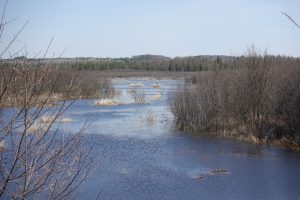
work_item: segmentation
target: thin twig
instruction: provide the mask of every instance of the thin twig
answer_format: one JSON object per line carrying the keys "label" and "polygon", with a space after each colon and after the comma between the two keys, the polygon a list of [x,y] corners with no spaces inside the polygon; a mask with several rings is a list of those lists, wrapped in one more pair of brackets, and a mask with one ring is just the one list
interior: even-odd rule
{"label": "thin twig", "polygon": [[289,15],[283,12],[280,12],[287,17],[297,28],[300,28],[300,25],[296,23],[296,21]]}

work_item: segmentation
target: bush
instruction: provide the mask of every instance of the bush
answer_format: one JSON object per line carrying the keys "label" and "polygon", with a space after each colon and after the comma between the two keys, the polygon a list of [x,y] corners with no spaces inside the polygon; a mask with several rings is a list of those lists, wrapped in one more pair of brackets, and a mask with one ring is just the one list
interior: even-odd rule
{"label": "bush", "polygon": [[253,48],[248,50],[247,54],[239,59],[234,69],[223,71],[219,70],[210,72],[200,72],[193,82],[176,88],[173,92],[170,98],[169,104],[174,117],[175,125],[181,130],[186,130],[194,132],[210,132],[214,134],[235,133],[239,135],[253,136],[259,140],[280,139],[283,137],[288,137],[294,139],[293,143],[299,141],[300,119],[300,63],[299,59],[269,56],[266,53],[262,54]]}

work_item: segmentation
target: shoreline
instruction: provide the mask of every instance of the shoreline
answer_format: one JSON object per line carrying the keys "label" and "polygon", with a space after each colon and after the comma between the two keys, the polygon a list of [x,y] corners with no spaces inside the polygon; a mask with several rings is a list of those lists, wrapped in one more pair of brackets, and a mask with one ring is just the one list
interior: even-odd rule
{"label": "shoreline", "polygon": [[186,134],[196,138],[198,139],[203,138],[213,138],[233,141],[239,143],[245,143],[249,144],[265,146],[274,147],[295,152],[300,153],[300,144],[298,144],[290,139],[286,137],[282,137],[281,139],[259,139],[251,135],[248,136],[243,134],[237,135],[232,132],[231,133],[231,134],[219,132],[196,132],[182,131],[182,134]]}
{"label": "shoreline", "polygon": [[[233,131],[202,132],[182,131],[183,134],[187,134],[196,137],[207,137],[225,139],[252,144],[268,146],[300,152],[300,145],[291,139],[287,137],[283,137],[279,139],[270,139],[266,138],[262,139],[259,139],[252,135],[240,134],[233,130]],[[127,80],[136,79],[172,79],[176,80],[181,79],[185,79],[198,72],[162,72],[136,71],[126,71],[126,74],[122,71],[104,71],[105,74],[111,74],[107,78],[113,82],[119,79],[129,79]],[[50,95],[48,99],[44,98],[42,94],[39,101],[32,105],[34,107],[53,107],[57,105],[62,101],[74,101],[88,99],[95,99],[108,98],[113,96],[116,94],[112,94],[104,96],[100,94],[88,95],[89,96],[78,95],[67,97],[63,97],[63,94],[59,94],[55,93],[55,94]],[[0,109],[11,108],[18,108],[22,107],[22,100],[20,100],[19,103],[15,103],[16,101],[11,102],[7,101],[2,105],[0,105]],[[169,74],[176,74],[176,76],[172,76]],[[138,72],[134,74],[131,73]]]}

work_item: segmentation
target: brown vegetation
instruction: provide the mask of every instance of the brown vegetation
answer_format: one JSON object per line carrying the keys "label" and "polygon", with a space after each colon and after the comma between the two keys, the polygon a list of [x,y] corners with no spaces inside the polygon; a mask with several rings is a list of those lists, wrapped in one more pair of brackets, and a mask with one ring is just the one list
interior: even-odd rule
{"label": "brown vegetation", "polygon": [[146,103],[146,99],[145,92],[141,90],[137,89],[132,89],[128,91],[128,92],[134,101],[134,103]]}
{"label": "brown vegetation", "polygon": [[253,48],[248,50],[247,54],[241,57],[238,62],[234,63],[233,70],[202,72],[194,79],[194,83],[188,83],[183,86],[178,87],[171,96],[170,101],[170,106],[175,118],[175,124],[179,129],[198,133],[209,133],[215,135],[229,136],[252,142],[270,142],[277,145],[290,147],[299,149],[300,145],[300,59],[269,56],[266,54],[260,54]]}
{"label": "brown vegetation", "polygon": [[91,165],[91,159],[88,155],[89,151],[82,145],[83,129],[79,130],[77,133],[69,134],[62,133],[55,124],[65,111],[72,105],[73,101],[64,100],[58,104],[48,105],[52,100],[53,94],[58,94],[64,97],[69,97],[77,86],[77,82],[74,77],[64,80],[64,83],[59,82],[59,78],[53,78],[55,73],[50,70],[48,66],[43,66],[33,70],[28,61],[24,60],[11,69],[1,69],[0,105],[12,105],[18,107],[13,116],[6,116],[6,120],[1,120],[0,139],[1,146],[0,157],[0,197],[19,198],[23,199],[32,198],[64,199],[70,196],[78,187],[86,177]]}
{"label": "brown vegetation", "polygon": [[[51,62],[43,63],[43,58],[33,65],[30,60],[23,57],[9,65],[3,62],[2,55],[7,51],[17,38],[24,26],[21,29],[6,46],[2,47],[3,51],[0,54],[0,107],[7,106],[11,106],[15,109],[0,110],[0,198],[13,199],[64,199],[71,198],[80,185],[86,178],[92,163],[92,159],[89,155],[89,150],[83,144],[82,140],[84,127],[76,132],[69,134],[62,132],[56,122],[60,119],[64,112],[71,106],[74,101],[65,100],[80,95],[86,96],[95,94],[98,90],[98,85],[88,87],[77,80],[80,75],[60,70],[55,70],[54,66]],[[0,23],[0,40],[6,23],[4,17],[6,2],[3,11]],[[6,110],[12,111],[7,115]],[[88,90],[79,90],[83,87]],[[94,81],[93,77],[88,80]],[[62,100],[59,102],[52,102]]]}
{"label": "brown vegetation", "polygon": [[[33,90],[38,90],[40,94],[34,94],[35,102],[33,102],[36,107],[37,105],[47,103],[49,107],[59,100],[85,98],[97,98],[109,96],[114,94],[114,90],[109,79],[100,77],[98,73],[96,73],[89,71],[84,71],[78,72],[70,70],[61,70],[55,69],[55,65],[51,65],[41,66],[37,68],[32,67],[30,62],[25,59],[17,63],[12,67],[7,67],[0,64],[0,90],[4,91],[1,95],[0,107],[9,106],[20,106],[22,103],[22,99],[24,91],[24,82],[26,78],[32,78],[30,80],[33,84]],[[21,75],[24,71],[24,65],[26,68],[26,76]],[[70,88],[70,84],[72,84],[72,88]],[[68,89],[68,93],[64,92]],[[43,84],[39,84],[40,81]]]}

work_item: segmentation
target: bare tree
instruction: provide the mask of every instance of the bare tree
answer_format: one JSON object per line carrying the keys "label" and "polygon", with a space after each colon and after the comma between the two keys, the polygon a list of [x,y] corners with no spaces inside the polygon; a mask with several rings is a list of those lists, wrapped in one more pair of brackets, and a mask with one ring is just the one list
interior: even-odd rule
{"label": "bare tree", "polygon": [[268,101],[267,88],[270,68],[271,66],[271,58],[264,53],[264,55],[259,54],[257,50],[253,46],[241,60],[240,65],[242,69],[240,71],[241,75],[239,79],[239,86],[237,90],[239,91],[237,98],[236,103],[239,107],[237,110],[237,112],[242,114],[242,117],[245,123],[249,125],[250,130],[258,137],[263,137],[263,126],[267,116],[268,108]]}
{"label": "bare tree", "polygon": [[[77,133],[68,133],[61,131],[59,123],[64,112],[72,105],[73,101],[64,100],[53,104],[48,104],[53,101],[54,92],[54,88],[58,80],[48,77],[51,71],[52,63],[45,64],[41,61],[37,67],[32,67],[30,61],[25,56],[19,61],[14,63],[9,67],[3,65],[2,60],[0,62],[1,73],[0,76],[0,106],[9,105],[13,106],[8,113],[4,113],[5,117],[0,120],[0,197],[16,199],[24,199],[28,198],[39,199],[63,199],[70,198],[85,179],[91,166],[92,161],[89,155],[89,150],[83,145],[82,140],[84,128],[80,129]],[[75,77],[66,85],[61,85],[62,96],[68,96],[73,89],[76,83]],[[11,40],[1,53],[1,57],[10,47],[20,32]],[[1,35],[6,24],[2,16],[0,25]],[[2,15],[4,17],[5,8]]]}

